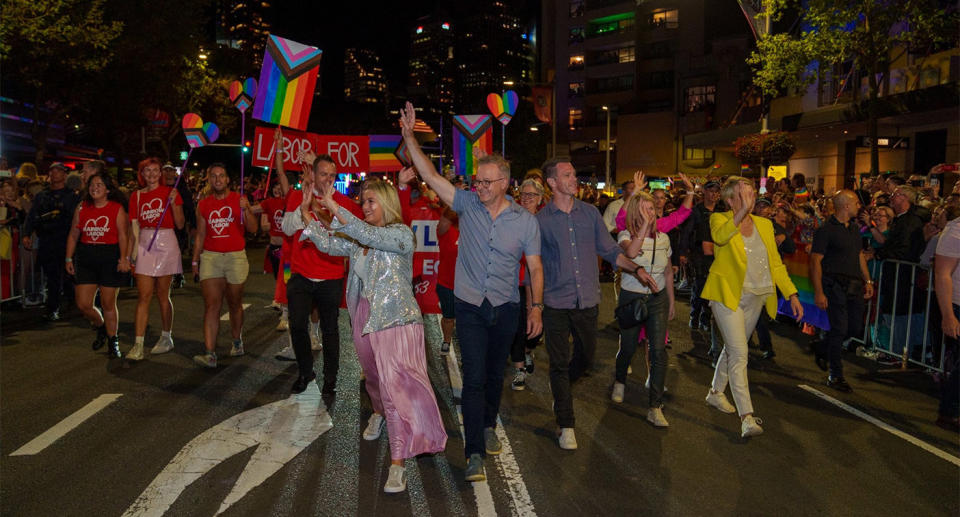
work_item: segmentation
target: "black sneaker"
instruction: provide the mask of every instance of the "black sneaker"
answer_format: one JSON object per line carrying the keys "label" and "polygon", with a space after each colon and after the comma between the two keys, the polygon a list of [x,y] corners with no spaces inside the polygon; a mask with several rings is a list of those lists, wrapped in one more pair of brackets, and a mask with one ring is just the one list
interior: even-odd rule
{"label": "black sneaker", "polygon": [[766,350],[764,351],[760,354],[760,358],[763,359],[768,360],[773,358],[777,355],[775,353],[771,348],[770,350]]}
{"label": "black sneaker", "polygon": [[534,373],[535,368],[533,352],[531,351],[525,355],[524,366],[528,375]]}
{"label": "black sneaker", "polygon": [[122,357],[121,353],[119,349],[119,341],[117,336],[113,336],[106,339],[108,347],[107,352],[108,358],[113,359],[119,359]]}
{"label": "black sneaker", "polygon": [[448,354],[450,349],[450,343],[446,341],[442,342],[440,353],[444,355]]}
{"label": "black sneaker", "polygon": [[92,350],[96,351],[103,347],[107,341],[107,334],[105,324],[96,328],[96,336],[94,341],[92,344]]}
{"label": "black sneaker", "polygon": [[835,379],[828,377],[826,382],[827,386],[842,392],[847,393],[852,392],[852,389],[848,383],[843,378]]}
{"label": "black sneaker", "polygon": [[54,322],[58,321],[62,318],[61,317],[58,310],[57,310],[46,313],[43,317],[44,319],[45,320],[49,322]]}

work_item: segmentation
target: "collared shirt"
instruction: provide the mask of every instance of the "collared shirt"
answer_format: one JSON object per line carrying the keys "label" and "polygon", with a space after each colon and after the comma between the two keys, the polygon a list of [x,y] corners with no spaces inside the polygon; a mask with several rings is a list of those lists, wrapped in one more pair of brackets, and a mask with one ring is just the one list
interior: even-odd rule
{"label": "collared shirt", "polygon": [[614,232],[618,230],[617,220],[620,212],[625,204],[624,198],[622,197],[614,200],[608,205],[603,215],[604,222],[609,232]]}
{"label": "collared shirt", "polygon": [[824,255],[821,264],[823,276],[842,277],[857,279],[862,279],[859,259],[862,246],[862,239],[857,224],[852,220],[845,225],[839,222],[834,215],[814,233],[811,252]]}
{"label": "collared shirt", "polygon": [[589,308],[598,305],[600,300],[599,272],[596,257],[600,256],[610,263],[616,265],[616,259],[621,250],[609,233],[598,211],[592,206],[574,198],[573,207],[569,213],[562,211],[553,202],[549,203],[535,215],[540,225],[542,260],[544,272],[544,304],[552,308],[562,309]]}
{"label": "collared shirt", "polygon": [[463,301],[480,307],[486,298],[494,307],[509,302],[519,303],[519,293],[517,285],[521,255],[537,256],[541,254],[540,231],[536,221],[530,213],[512,201],[494,220],[475,192],[456,189],[452,209],[458,213],[460,230],[454,294]]}

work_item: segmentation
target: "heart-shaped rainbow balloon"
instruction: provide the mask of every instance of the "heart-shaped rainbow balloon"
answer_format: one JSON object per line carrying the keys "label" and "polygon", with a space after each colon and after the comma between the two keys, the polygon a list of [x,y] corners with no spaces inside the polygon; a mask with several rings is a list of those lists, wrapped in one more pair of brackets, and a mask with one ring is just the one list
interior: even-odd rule
{"label": "heart-shaped rainbow balloon", "polygon": [[519,98],[517,93],[512,90],[507,90],[502,96],[496,93],[490,93],[487,98],[487,105],[490,111],[498,120],[503,125],[507,125],[515,114],[519,103]]}
{"label": "heart-shaped rainbow balloon", "polygon": [[216,124],[210,122],[204,123],[201,117],[194,113],[188,113],[183,116],[182,122],[182,126],[189,146],[193,148],[200,147],[216,141],[219,136],[219,129]]}
{"label": "heart-shaped rainbow balloon", "polygon": [[231,82],[228,88],[229,97],[234,104],[241,112],[245,112],[253,103],[257,89],[257,83],[255,79],[251,78],[247,78],[241,84],[240,80]]}

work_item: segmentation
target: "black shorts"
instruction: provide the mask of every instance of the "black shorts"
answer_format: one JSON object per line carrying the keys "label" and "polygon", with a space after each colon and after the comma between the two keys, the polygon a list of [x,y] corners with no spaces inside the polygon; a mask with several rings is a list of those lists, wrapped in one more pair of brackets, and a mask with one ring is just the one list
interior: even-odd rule
{"label": "black shorts", "polygon": [[117,271],[117,266],[120,255],[119,246],[115,244],[104,244],[98,245],[78,243],[73,258],[73,262],[75,270],[75,279],[77,284],[91,284],[116,288],[129,286],[128,274]]}
{"label": "black shorts", "polygon": [[455,311],[454,307],[455,303],[455,298],[454,291],[441,285],[437,284],[436,289],[443,318],[450,319],[455,319]]}

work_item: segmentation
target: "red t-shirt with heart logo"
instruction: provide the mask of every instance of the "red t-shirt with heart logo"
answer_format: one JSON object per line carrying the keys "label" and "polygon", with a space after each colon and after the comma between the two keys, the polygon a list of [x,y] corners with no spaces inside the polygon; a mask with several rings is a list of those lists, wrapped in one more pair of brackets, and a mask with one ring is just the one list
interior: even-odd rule
{"label": "red t-shirt with heart logo", "polygon": [[197,208],[198,214],[204,218],[206,232],[203,245],[204,250],[214,252],[224,253],[245,250],[245,238],[242,212],[240,206],[240,195],[236,192],[230,192],[222,199],[217,199],[215,195],[209,195],[200,201]]}
{"label": "red t-shirt with heart logo", "polygon": [[[130,200],[129,212],[131,220],[137,220],[141,229],[156,228],[160,216],[163,211],[172,187],[168,186],[160,186],[148,192],[136,191],[131,195]],[[168,209],[159,228],[174,229],[174,221],[172,209]],[[183,202],[178,192],[174,200],[174,205],[182,205]]]}
{"label": "red t-shirt with heart logo", "polygon": [[286,202],[284,198],[280,197],[272,197],[262,200],[260,204],[264,215],[268,218],[270,226],[269,231],[269,236],[285,236],[282,230],[282,223],[284,216]]}
{"label": "red t-shirt with heart logo", "polygon": [[122,205],[114,201],[109,201],[102,207],[97,208],[94,204],[82,203],[78,214],[78,223],[77,227],[80,231],[80,243],[97,245],[104,244],[118,244],[119,237],[118,230],[118,215]]}

